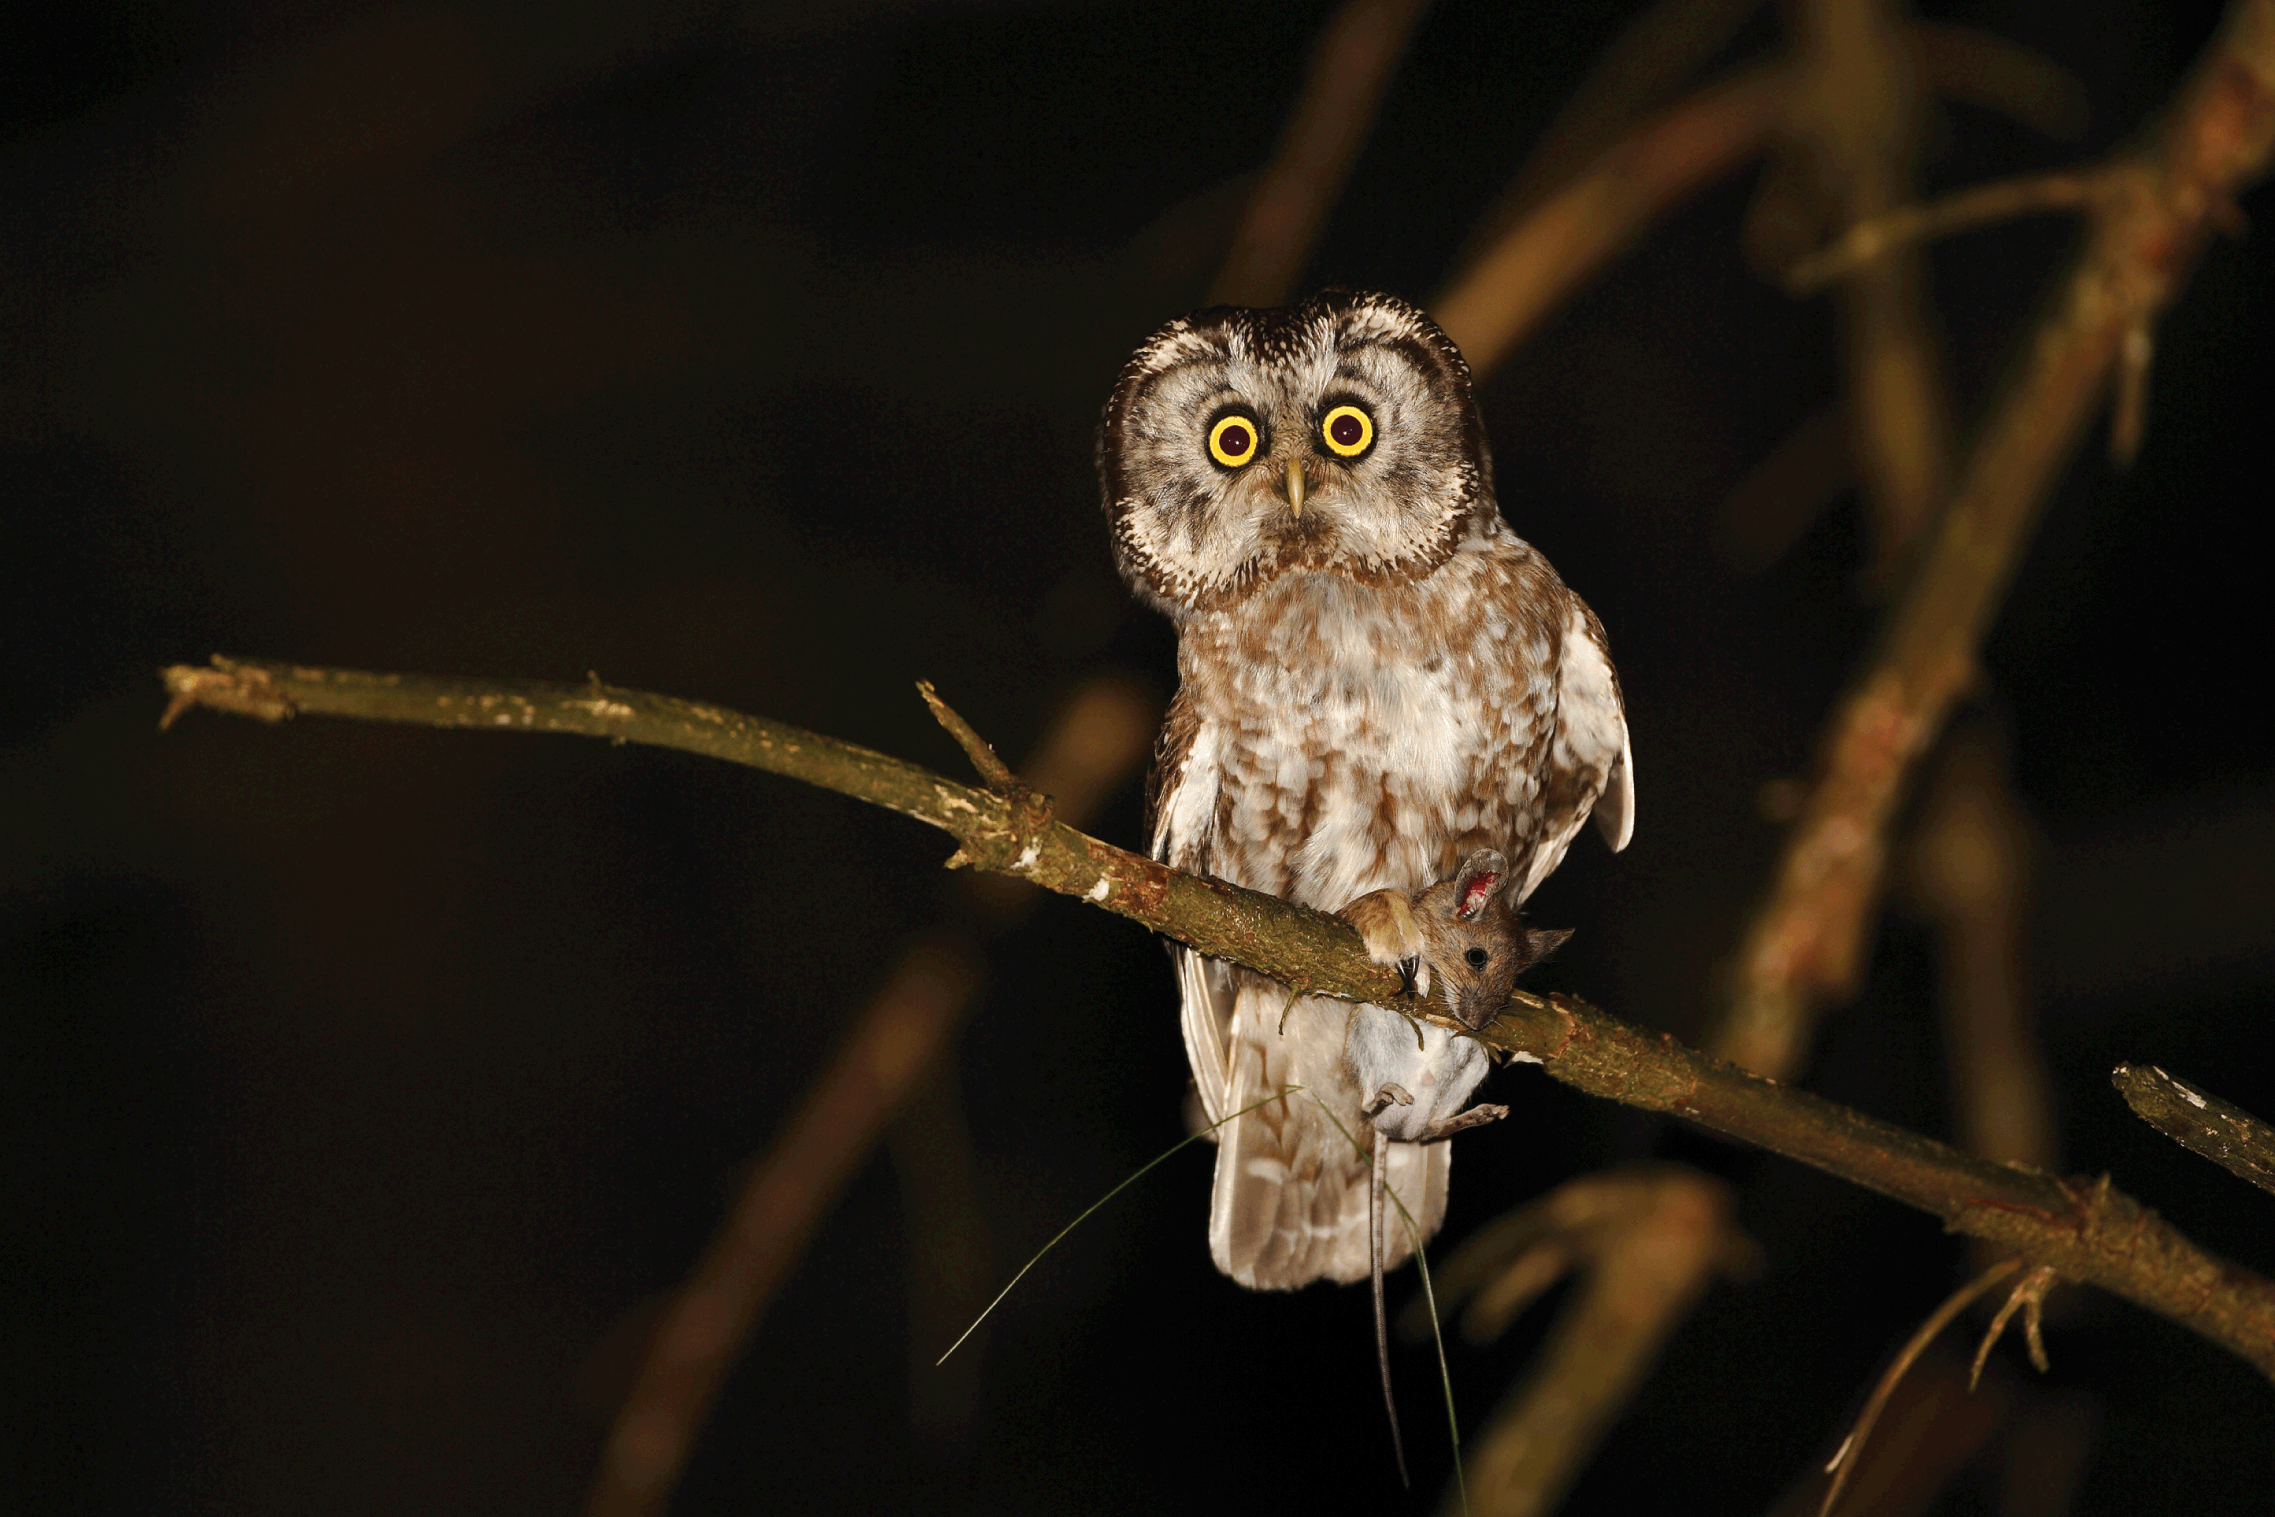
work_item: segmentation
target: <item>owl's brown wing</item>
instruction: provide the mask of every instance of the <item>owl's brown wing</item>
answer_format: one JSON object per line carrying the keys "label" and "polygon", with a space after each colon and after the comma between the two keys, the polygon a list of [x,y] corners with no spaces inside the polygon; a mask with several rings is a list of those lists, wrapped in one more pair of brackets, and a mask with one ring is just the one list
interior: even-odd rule
{"label": "owl's brown wing", "polygon": [[[1216,801],[1215,769],[1207,754],[1194,754],[1199,727],[1182,689],[1168,711],[1147,782],[1146,823],[1152,857],[1183,870],[1207,872]],[[1218,1122],[1233,1108],[1224,1104],[1227,1083],[1225,1050],[1235,1002],[1229,967],[1181,947],[1171,947],[1177,977],[1183,1038],[1202,1110],[1208,1123]]]}
{"label": "owl's brown wing", "polygon": [[[1187,691],[1181,686],[1168,705],[1144,786],[1144,828],[1154,858],[1173,863],[1172,854],[1191,854],[1206,843],[1203,837],[1172,838],[1170,822],[1179,815],[1178,793],[1194,770],[1191,762],[1200,724]],[[1183,811],[1191,814],[1193,796],[1188,793]],[[1213,794],[1202,812],[1213,812]]]}
{"label": "owl's brown wing", "polygon": [[1227,1106],[1227,1040],[1234,1009],[1234,988],[1228,967],[1181,946],[1171,948],[1179,988],[1181,1029],[1202,1112],[1209,1123],[1220,1122],[1235,1106]]}
{"label": "owl's brown wing", "polygon": [[[1344,1054],[1341,1030],[1352,1005],[1322,998],[1295,998],[1274,982],[1239,971],[1228,1048],[1226,1110],[1241,1113],[1221,1128],[1209,1226],[1212,1257],[1222,1271],[1250,1289],[1293,1289],[1323,1278],[1347,1284],[1368,1277],[1370,1264],[1368,1217],[1369,1158],[1355,1146],[1368,1132]],[[1427,1240],[1443,1222],[1450,1171],[1450,1144],[1395,1144],[1391,1148],[1387,1181]],[[1395,1210],[1385,1229],[1385,1268],[1396,1267],[1411,1254],[1411,1238]]]}
{"label": "owl's brown wing", "polygon": [[1581,825],[1592,812],[1599,830],[1614,851],[1624,850],[1631,838],[1634,818],[1633,761],[1621,690],[1600,622],[1582,600],[1567,592],[1568,611],[1560,650],[1554,732],[1549,747],[1547,772],[1541,776],[1542,836],[1516,898],[1521,901],[1557,866]]}

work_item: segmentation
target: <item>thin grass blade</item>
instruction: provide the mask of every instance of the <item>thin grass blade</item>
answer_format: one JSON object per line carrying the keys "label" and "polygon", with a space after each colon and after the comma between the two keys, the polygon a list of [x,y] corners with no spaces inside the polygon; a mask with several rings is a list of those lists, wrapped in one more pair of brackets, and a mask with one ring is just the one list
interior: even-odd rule
{"label": "thin grass blade", "polygon": [[1299,1091],[1303,1087],[1288,1087],[1190,1134],[1127,1177],[1075,1218],[1048,1241],[1029,1259],[935,1363],[937,1368],[962,1345],[1045,1254],[1091,1215],[1172,1155],[1228,1122]]}

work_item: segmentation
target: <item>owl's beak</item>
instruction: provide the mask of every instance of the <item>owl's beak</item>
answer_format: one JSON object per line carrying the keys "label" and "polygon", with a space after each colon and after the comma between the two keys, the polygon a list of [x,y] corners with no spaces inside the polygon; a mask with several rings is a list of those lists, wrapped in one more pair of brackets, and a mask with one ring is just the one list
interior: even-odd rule
{"label": "owl's beak", "polygon": [[1289,459],[1285,476],[1285,494],[1294,515],[1299,518],[1302,514],[1306,495],[1306,478],[1301,457]]}

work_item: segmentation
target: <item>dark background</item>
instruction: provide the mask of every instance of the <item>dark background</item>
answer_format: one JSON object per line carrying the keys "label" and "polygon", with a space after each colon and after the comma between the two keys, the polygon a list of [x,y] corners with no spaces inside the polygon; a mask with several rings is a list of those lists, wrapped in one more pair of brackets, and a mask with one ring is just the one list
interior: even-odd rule
{"label": "dark background", "polygon": [[[1095,501],[1091,428],[1120,360],[1153,326],[1195,304],[1293,95],[1324,6],[1056,5],[133,4],[14,5],[0,30],[0,730],[0,1505],[12,1511],[567,1512],[580,1500],[649,1302],[683,1275],[736,1185],[909,932],[942,910],[944,839],[884,813],[724,765],[586,741],[194,717],[161,738],[156,668],[216,650],[349,666],[608,681],[724,702],[961,771],[909,688],[927,676],[1013,756],[1081,676],[1125,669],[1168,694],[1173,638],[1114,581]],[[2106,1082],[2117,1059],[2156,1062],[2275,1115],[2265,1004],[2275,973],[2275,782],[2264,737],[2266,566],[2269,242],[2217,244],[2162,330],[2146,450],[2121,477],[2093,438],[2059,490],[1987,653],[1987,691],[1965,719],[2005,733],[2041,846],[2030,955],[2071,1170],[2116,1178],[2214,1249],[2275,1267],[2275,1204],[2131,1119]],[[1626,682],[1641,784],[1636,846],[1615,860],[1585,837],[1533,911],[1580,934],[1546,977],[1645,1024],[1697,1036],[1778,840],[1756,796],[1795,773],[1874,619],[1853,500],[1759,573],[1721,549],[1724,497],[1840,380],[1828,307],[1777,294],[1738,250],[1751,171],[1696,202],[1565,308],[1483,391],[1509,518],[1603,614]],[[901,1190],[886,1157],[859,1172],[769,1315],[698,1449],[678,1510],[1421,1510],[1449,1468],[1427,1350],[1399,1354],[1417,1494],[1400,1498],[1382,1434],[1362,1291],[1254,1297],[1214,1274],[1204,1244],[1208,1154],[1184,1152],[1083,1227],[1008,1300],[949,1411],[913,1392]],[[1659,1153],[1733,1179],[1763,1270],[1711,1293],[1573,1497],[1572,1511],[1759,1512],[1832,1442],[1885,1354],[1951,1286],[1964,1252],[1930,1220],[1823,1177],[1589,1101],[1519,1068],[1489,1086],[1516,1114],[1463,1143],[1449,1241],[1575,1173]],[[958,1064],[995,1278],[1179,1132],[1183,1063],[1161,951],[1124,921],[1053,899],[1001,948]],[[1426,297],[1631,6],[1447,0],[1426,19],[1307,277]],[[2051,1381],[2095,1430],[2078,1512],[2265,1512],[2275,1489],[2275,1392],[2240,1361],[2120,1302],[2095,1297],[2051,1329]],[[2084,81],[2091,124],[2065,144],[1963,106],[1937,112],[1927,177],[1945,188],[2105,151],[2146,125],[2211,30],[2214,6],[2017,0],[1930,8],[2036,47]],[[1927,931],[1898,910],[1884,923],[1866,992],[1827,1021],[1809,1083],[1882,1117],[1948,1132]],[[2042,220],[1953,241],[1933,260],[1947,346],[1968,402],[1995,385],[2074,229]],[[1539,1308],[1501,1345],[1451,1351],[1464,1422],[1480,1426],[1551,1318]],[[1137,841],[1134,786],[1093,829]],[[1980,1478],[1937,1510],[1990,1511]]]}

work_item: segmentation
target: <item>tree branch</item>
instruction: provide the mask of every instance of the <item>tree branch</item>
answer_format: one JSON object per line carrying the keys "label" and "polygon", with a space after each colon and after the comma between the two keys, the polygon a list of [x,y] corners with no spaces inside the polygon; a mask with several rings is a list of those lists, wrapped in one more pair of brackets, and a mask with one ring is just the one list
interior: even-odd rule
{"label": "tree branch", "polygon": [[[997,796],[853,744],[700,703],[606,687],[386,675],[218,659],[210,670],[180,665],[165,671],[171,719],[195,704],[275,720],[305,712],[452,727],[567,732],[683,749],[790,776],[903,813],[955,836],[960,860],[1094,903],[1200,950],[1268,974],[1301,992],[1397,1006],[1461,1032],[1440,1007],[1404,996],[1395,970],[1368,962],[1356,932],[1336,918],[1213,879],[1181,873],[1082,834],[1035,806]],[[2095,1284],[2197,1331],[2275,1377],[2275,1283],[2209,1253],[2103,1180],[2075,1185],[2024,1167],[1991,1163],[1629,1026],[1576,998],[1519,993],[1479,1039],[1507,1058],[1542,1064],[1551,1076],[1589,1094],[1682,1117],[1706,1129],[1799,1160],[1942,1218],[1947,1228],[1996,1242],[2073,1280]]]}
{"label": "tree branch", "polygon": [[2119,1065],[2112,1071],[2112,1082],[2136,1115],[2187,1148],[2261,1188],[2275,1194],[2275,1129],[2235,1106],[2153,1066]]}

